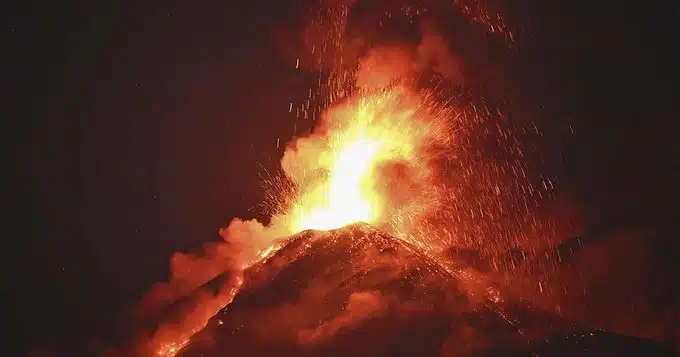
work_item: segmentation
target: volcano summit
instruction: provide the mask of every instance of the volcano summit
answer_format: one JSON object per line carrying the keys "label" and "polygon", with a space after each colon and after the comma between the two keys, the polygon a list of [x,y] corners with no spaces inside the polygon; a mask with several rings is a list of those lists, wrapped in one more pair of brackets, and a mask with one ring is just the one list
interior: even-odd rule
{"label": "volcano summit", "polygon": [[453,267],[420,249],[364,224],[356,224],[339,229],[328,231],[306,231],[288,238],[280,248],[265,259],[246,270],[242,289],[230,305],[218,313],[179,355],[183,357],[210,356],[426,356],[517,354],[533,355],[531,341],[544,341],[548,334],[567,331],[567,336],[574,340],[593,339],[600,334],[578,331],[555,316],[535,310],[518,302],[504,302],[501,292],[478,279],[464,268]]}

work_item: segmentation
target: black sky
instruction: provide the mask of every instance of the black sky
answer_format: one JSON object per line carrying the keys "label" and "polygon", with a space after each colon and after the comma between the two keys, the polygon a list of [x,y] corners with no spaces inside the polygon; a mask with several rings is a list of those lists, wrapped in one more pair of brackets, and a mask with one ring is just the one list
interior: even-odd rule
{"label": "black sky", "polygon": [[[273,24],[293,20],[297,14],[287,1],[259,0],[249,1],[71,3],[23,2],[3,12],[6,100],[3,148],[7,156],[5,207],[10,229],[5,232],[6,274],[2,292],[16,352],[49,340],[75,343],[97,335],[150,286],[166,274],[168,258],[173,251],[193,249],[216,235],[216,229],[233,216],[249,216],[262,197],[258,163],[274,168],[282,152],[276,148],[277,137],[284,143],[292,136],[294,117],[287,113],[290,100],[307,96],[311,76],[297,71],[278,51],[272,40]],[[559,167],[564,183],[583,207],[593,228],[621,225],[655,227],[667,252],[678,227],[678,89],[673,30],[678,11],[670,4],[564,1],[536,1],[515,12],[531,31],[526,38],[526,65],[539,80],[526,87],[527,95],[547,106],[555,126],[572,125],[576,135],[563,144],[568,161]]]}

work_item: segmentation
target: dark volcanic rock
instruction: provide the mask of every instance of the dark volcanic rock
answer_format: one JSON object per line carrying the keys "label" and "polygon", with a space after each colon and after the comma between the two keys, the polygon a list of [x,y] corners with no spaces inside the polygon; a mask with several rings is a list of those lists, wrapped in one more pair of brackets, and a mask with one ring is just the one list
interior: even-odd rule
{"label": "dark volcanic rock", "polygon": [[[181,353],[181,357],[216,356],[394,356],[531,355],[535,352],[530,340],[545,341],[545,335],[556,329],[575,331],[555,316],[535,311],[519,302],[504,302],[501,294],[472,276],[445,265],[421,250],[363,224],[358,224],[328,232],[308,231],[289,238],[281,249],[264,261],[246,271],[242,290],[228,307],[215,316]],[[543,345],[535,345],[542,353],[549,350]]]}

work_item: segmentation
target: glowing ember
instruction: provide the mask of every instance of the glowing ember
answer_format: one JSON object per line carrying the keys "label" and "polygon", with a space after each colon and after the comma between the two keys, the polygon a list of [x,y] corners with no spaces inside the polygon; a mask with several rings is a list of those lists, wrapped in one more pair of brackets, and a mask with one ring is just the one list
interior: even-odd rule
{"label": "glowing ember", "polygon": [[157,351],[157,355],[163,357],[170,357],[174,356],[191,341],[188,338],[177,343],[173,343],[165,344],[159,347]]}

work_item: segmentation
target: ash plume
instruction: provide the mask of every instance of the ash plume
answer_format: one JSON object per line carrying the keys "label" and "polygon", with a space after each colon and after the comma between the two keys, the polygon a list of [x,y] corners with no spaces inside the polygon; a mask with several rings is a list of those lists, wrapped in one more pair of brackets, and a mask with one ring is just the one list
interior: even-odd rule
{"label": "ash plume", "polygon": [[355,80],[361,83],[367,83],[354,73],[357,67],[372,67],[372,61],[389,61],[393,70],[400,74],[389,75],[434,73],[455,84],[500,81],[501,72],[498,60],[515,41],[512,28],[501,15],[503,10],[499,3],[492,1],[389,0],[373,1],[317,1],[317,6],[300,6],[300,19],[279,24],[274,32],[273,38],[283,57],[298,67],[320,70],[330,77],[318,89],[328,86],[329,94],[342,97],[348,93],[346,86],[352,86]]}
{"label": "ash plume", "polygon": [[442,76],[453,84],[462,83],[464,79],[459,58],[454,54],[441,36],[430,26],[422,26],[420,34],[422,40],[414,46],[383,46],[370,49],[366,55],[360,58],[356,77],[356,87],[364,89],[371,89],[384,88],[395,82],[416,78],[430,71]]}

